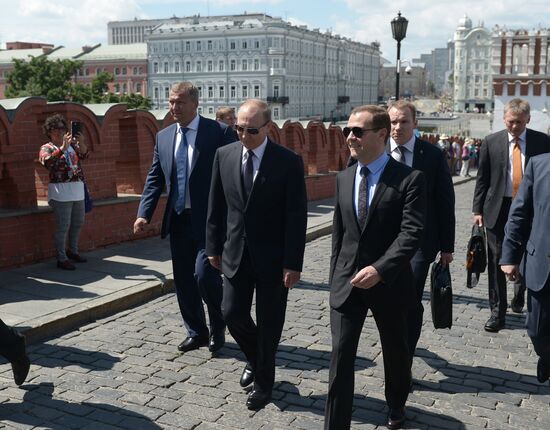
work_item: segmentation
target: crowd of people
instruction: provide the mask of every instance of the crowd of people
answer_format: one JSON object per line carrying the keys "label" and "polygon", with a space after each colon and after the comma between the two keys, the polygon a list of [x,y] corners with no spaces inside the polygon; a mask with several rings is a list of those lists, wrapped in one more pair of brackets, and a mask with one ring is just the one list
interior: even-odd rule
{"label": "crowd of people", "polygon": [[[504,327],[507,308],[506,277],[515,284],[512,312],[523,312],[527,287],[527,329],[539,358],[536,375],[541,384],[550,378],[550,316],[549,241],[543,238],[548,227],[548,166],[550,147],[550,137],[527,128],[530,116],[528,102],[514,98],[504,108],[505,129],[480,141],[442,135],[416,137],[417,118],[414,104],[400,99],[385,107],[366,105],[353,108],[343,132],[351,155],[348,166],[337,174],[329,279],[332,348],[324,426],[326,430],[342,430],[350,428],[354,393],[354,365],[362,328],[370,309],[381,338],[385,377],[385,396],[389,410],[386,426],[391,429],[402,428],[406,420],[405,405],[412,386],[412,363],[421,333],[424,309],[422,299],[429,267],[435,260],[446,266],[452,263],[455,243],[455,195],[451,176],[460,172],[467,177],[470,164],[478,164],[478,173],[473,202],[473,223],[486,228],[488,248],[488,280],[490,316],[484,330],[495,333]],[[177,300],[187,334],[177,348],[183,353],[207,346],[213,357],[224,346],[226,327],[246,357],[239,383],[249,391],[245,407],[257,411],[270,402],[275,379],[275,357],[284,324],[288,291],[300,280],[304,256],[307,215],[307,201],[302,158],[267,137],[271,114],[267,102],[248,98],[237,110],[223,107],[214,121],[198,114],[199,91],[191,82],[180,82],[171,88],[168,107],[175,122],[157,133],[152,160],[133,227],[135,234],[147,228],[164,190],[167,196],[160,236],[169,238]],[[55,239],[58,267],[70,271],[72,262],[86,260],[77,253],[78,233],[83,221],[84,179],[80,163],[88,154],[83,134],[68,133],[66,120],[58,115],[47,119],[43,128],[50,142],[42,146],[39,160],[50,171],[49,200],[56,218]],[[0,321],[0,330],[15,354],[8,354],[4,344],[0,352],[12,362],[16,384],[23,383],[30,366],[24,350],[24,339]],[[255,318],[250,314],[255,295]]]}

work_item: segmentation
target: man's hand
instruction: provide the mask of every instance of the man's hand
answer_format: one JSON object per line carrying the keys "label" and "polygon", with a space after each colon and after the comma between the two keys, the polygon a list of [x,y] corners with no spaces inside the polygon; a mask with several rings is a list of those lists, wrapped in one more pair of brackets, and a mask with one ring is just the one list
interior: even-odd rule
{"label": "man's hand", "polygon": [[144,228],[147,223],[148,225],[148,221],[144,218],[139,217],[136,220],[133,227],[134,234],[144,231]]}
{"label": "man's hand", "polygon": [[440,262],[443,267],[445,267],[450,264],[453,260],[453,255],[452,253],[442,252],[440,254]]}
{"label": "man's hand", "polygon": [[296,271],[288,269],[284,268],[286,269],[283,269],[283,280],[285,287],[289,289],[293,288],[295,284],[299,281],[301,276],[301,272]]}
{"label": "man's hand", "polygon": [[372,266],[366,266],[357,273],[354,278],[350,281],[351,285],[358,288],[367,289],[371,288],[377,284],[382,281],[382,279],[377,270]]}
{"label": "man's hand", "polygon": [[221,270],[221,256],[217,255],[218,256],[208,256],[208,259],[211,265],[218,270],[222,271]]}
{"label": "man's hand", "polygon": [[478,225],[479,227],[483,227],[483,216],[480,214],[474,214],[473,219],[474,224]]}
{"label": "man's hand", "polygon": [[520,276],[519,269],[519,265],[503,265],[502,264],[501,269],[505,274],[507,277],[509,281],[514,281],[519,280]]}

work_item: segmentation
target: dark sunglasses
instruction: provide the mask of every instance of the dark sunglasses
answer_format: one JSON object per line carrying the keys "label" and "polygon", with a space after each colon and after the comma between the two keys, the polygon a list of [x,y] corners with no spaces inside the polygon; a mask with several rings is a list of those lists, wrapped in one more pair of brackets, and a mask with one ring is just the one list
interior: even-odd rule
{"label": "dark sunglasses", "polygon": [[241,133],[245,131],[246,131],[247,134],[255,135],[259,133],[261,128],[262,128],[268,123],[266,123],[261,126],[257,128],[249,128],[243,127],[239,125],[235,124],[235,126],[234,126],[236,131]]}
{"label": "dark sunglasses", "polygon": [[346,138],[351,134],[349,133],[353,133],[354,136],[358,138],[362,138],[365,132],[372,131],[376,131],[381,129],[379,128],[368,128],[364,129],[359,127],[344,127],[343,130],[343,134]]}

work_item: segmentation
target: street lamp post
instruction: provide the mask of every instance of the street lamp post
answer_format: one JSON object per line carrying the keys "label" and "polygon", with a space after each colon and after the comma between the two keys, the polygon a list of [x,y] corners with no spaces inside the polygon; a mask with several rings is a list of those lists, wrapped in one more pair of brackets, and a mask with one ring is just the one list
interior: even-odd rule
{"label": "street lamp post", "polygon": [[408,21],[406,18],[401,16],[401,12],[398,12],[398,16],[394,18],[391,22],[392,33],[393,37],[397,42],[396,82],[396,101],[399,100],[399,91],[400,69],[400,54],[401,42],[406,36]]}

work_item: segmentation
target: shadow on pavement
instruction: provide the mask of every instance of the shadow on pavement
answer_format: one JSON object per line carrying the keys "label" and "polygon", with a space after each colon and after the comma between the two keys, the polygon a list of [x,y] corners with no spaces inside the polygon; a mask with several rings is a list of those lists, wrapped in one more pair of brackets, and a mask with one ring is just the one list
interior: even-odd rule
{"label": "shadow on pavement", "polygon": [[150,418],[122,407],[112,405],[107,403],[89,402],[74,403],[67,400],[53,398],[54,386],[51,382],[45,382],[38,384],[28,384],[20,387],[26,391],[20,403],[16,403],[12,401],[0,404],[0,420],[4,423],[13,423],[17,428],[21,425],[33,427],[40,426],[52,429],[79,428],[114,428],[119,425],[125,428],[154,429],[161,429],[161,427],[152,422]]}
{"label": "shadow on pavement", "polygon": [[[281,410],[298,411],[305,411],[319,415],[322,420],[324,416],[324,408],[326,400],[326,395],[302,395],[297,387],[293,384],[287,381],[281,381],[275,388],[273,394],[273,404]],[[388,412],[388,408],[385,401],[360,394],[356,392],[354,398],[352,417],[352,427],[355,425],[368,424],[385,428]],[[423,410],[417,407],[406,406],[406,420],[405,428],[414,428],[414,424],[420,424],[422,428],[437,428],[462,430],[467,427],[460,421],[453,417],[443,414],[437,414]]]}

